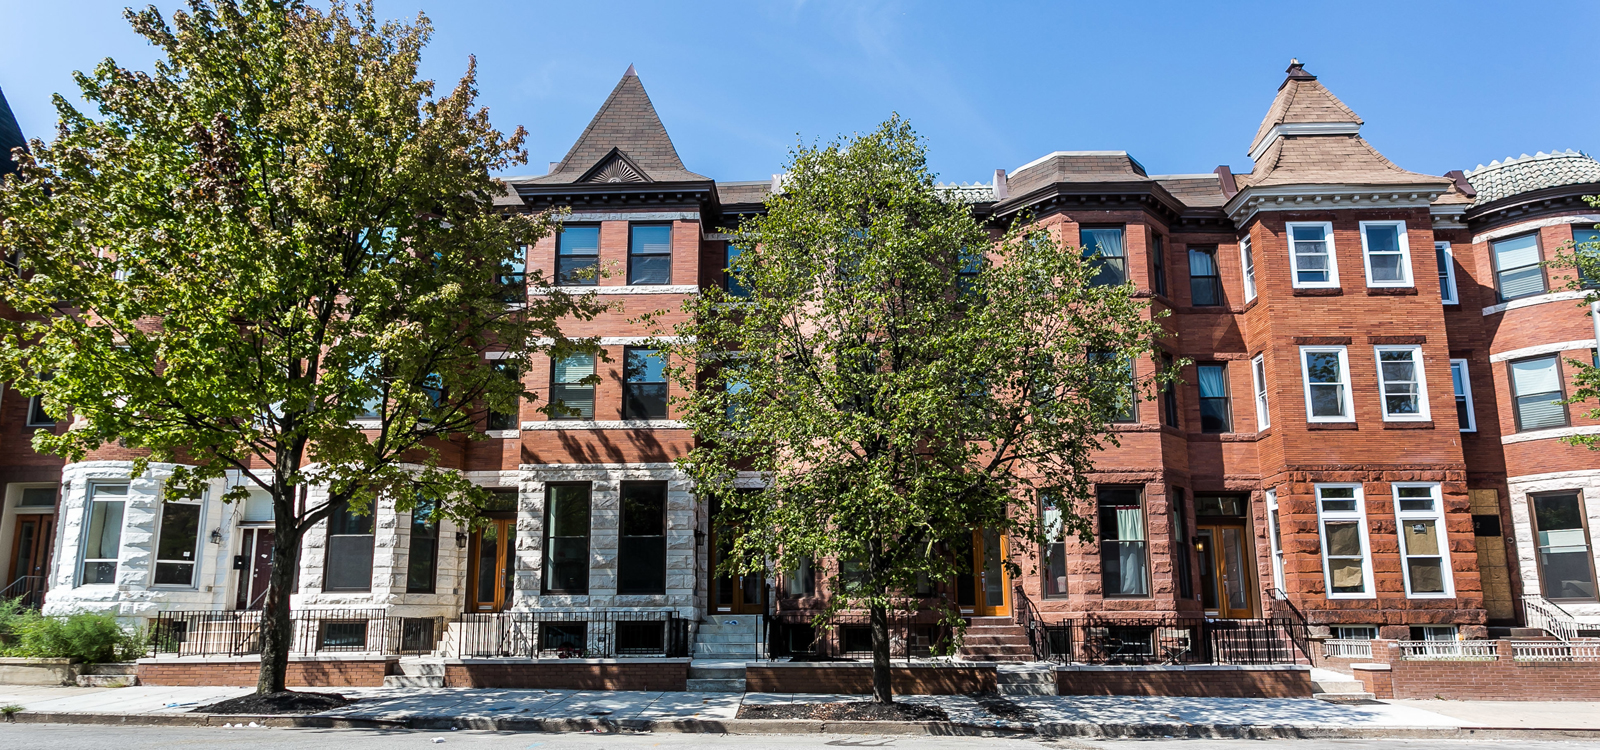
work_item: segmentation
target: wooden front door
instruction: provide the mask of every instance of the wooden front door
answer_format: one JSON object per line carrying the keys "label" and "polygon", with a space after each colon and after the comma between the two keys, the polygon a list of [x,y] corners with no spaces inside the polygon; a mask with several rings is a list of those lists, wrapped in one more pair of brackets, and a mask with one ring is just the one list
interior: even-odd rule
{"label": "wooden front door", "polygon": [[238,578],[236,610],[259,610],[263,609],[269,583],[272,564],[272,550],[275,531],[270,528],[242,528],[241,533],[241,551],[235,566]]}
{"label": "wooden front door", "polygon": [[732,548],[732,534],[723,530],[713,531],[712,547],[713,552],[711,596],[714,612],[718,614],[764,614],[766,609],[766,591],[765,576],[761,573],[748,573],[736,576],[724,576],[717,573],[719,567]]}
{"label": "wooden front door", "polygon": [[467,612],[503,612],[511,603],[513,587],[515,518],[492,518],[473,534],[469,548],[469,592]]}
{"label": "wooden front door", "polygon": [[41,605],[44,591],[44,582],[48,576],[55,516],[51,514],[17,514],[13,545],[13,557],[6,583],[8,587],[20,579],[31,576],[36,577],[32,583],[22,587],[25,591],[14,591],[13,594],[33,597],[26,603],[35,606]]}
{"label": "wooden front door", "polygon": [[974,566],[976,573],[975,587],[974,616],[1006,616],[1010,614],[1011,593],[1008,575],[1004,565],[1008,550],[1006,537],[991,528],[974,532],[973,538]]}
{"label": "wooden front door", "polygon": [[1200,564],[1201,598],[1207,614],[1226,619],[1259,617],[1259,601],[1256,595],[1254,544],[1243,523],[1202,523],[1197,528],[1196,554]]}

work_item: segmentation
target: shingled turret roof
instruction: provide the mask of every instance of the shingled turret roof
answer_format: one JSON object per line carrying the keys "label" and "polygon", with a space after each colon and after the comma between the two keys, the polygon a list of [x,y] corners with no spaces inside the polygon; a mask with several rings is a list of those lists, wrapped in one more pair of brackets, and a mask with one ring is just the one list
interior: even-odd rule
{"label": "shingled turret roof", "polygon": [[16,171],[16,166],[11,157],[11,149],[19,147],[26,148],[26,141],[2,91],[0,91],[0,176]]}
{"label": "shingled turret roof", "polygon": [[704,181],[710,178],[686,170],[634,69],[631,65],[564,159],[546,175],[526,180],[530,184],[604,183],[611,182],[673,182]]}

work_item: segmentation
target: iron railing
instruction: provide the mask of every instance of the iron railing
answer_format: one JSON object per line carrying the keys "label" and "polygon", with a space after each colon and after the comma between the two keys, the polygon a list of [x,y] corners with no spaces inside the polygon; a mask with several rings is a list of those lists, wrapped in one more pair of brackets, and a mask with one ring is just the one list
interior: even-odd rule
{"label": "iron railing", "polygon": [[[290,654],[348,653],[425,654],[435,651],[444,632],[445,617],[393,617],[384,610],[307,609],[291,611]],[[237,611],[178,611],[158,613],[150,622],[150,649],[154,655],[171,654],[183,656],[237,656],[259,654],[261,650],[262,612],[257,610]]]}
{"label": "iron railing", "polygon": [[18,577],[0,591],[0,601],[13,600],[19,600],[22,607],[36,609],[41,607],[46,589],[46,577],[41,575],[26,575]]}
{"label": "iron railing", "polygon": [[1013,592],[1013,621],[1023,628],[1035,660],[1045,661],[1050,659],[1049,643],[1043,630],[1044,620],[1021,585],[1017,585]]}
{"label": "iron railing", "polygon": [[1311,651],[1309,626],[1305,617],[1289,598],[1286,592],[1273,586],[1267,590],[1268,595],[1274,602],[1282,604],[1289,614],[1286,631],[1291,640],[1308,662],[1314,662]]}
{"label": "iron railing", "polygon": [[1044,642],[1043,658],[1064,663],[1145,665],[1150,664],[1243,664],[1248,665],[1309,663],[1310,659],[1294,640],[1295,623],[1289,619],[1212,620],[1197,618],[1085,618],[1042,624]]}
{"label": "iron railing", "polygon": [[1524,594],[1521,599],[1526,624],[1529,627],[1542,629],[1564,642],[1578,638],[1578,625],[1573,616],[1558,605],[1537,594]]}
{"label": "iron railing", "polygon": [[[870,614],[854,612],[835,614],[819,625],[814,612],[792,611],[775,613],[768,620],[768,658],[807,661],[869,659],[873,653]],[[941,623],[936,612],[919,612],[912,615],[894,611],[888,619],[891,658],[906,659],[948,654],[952,651],[953,635],[949,627]]]}
{"label": "iron railing", "polygon": [[1398,641],[1400,657],[1405,660],[1485,661],[1493,661],[1498,659],[1496,640],[1478,640],[1468,641],[1457,640],[1453,641]]}
{"label": "iron railing", "polygon": [[1512,641],[1513,660],[1518,661],[1549,662],[1600,662],[1600,640],[1583,640],[1563,642],[1539,641]]}
{"label": "iron railing", "polygon": [[1371,640],[1363,639],[1329,639],[1322,642],[1323,657],[1328,658],[1345,658],[1372,659],[1372,649]]}
{"label": "iron railing", "polygon": [[625,657],[688,657],[690,652],[689,621],[673,611],[603,610],[564,612],[528,611],[462,614],[454,623],[453,642],[447,647],[457,658],[602,658]]}

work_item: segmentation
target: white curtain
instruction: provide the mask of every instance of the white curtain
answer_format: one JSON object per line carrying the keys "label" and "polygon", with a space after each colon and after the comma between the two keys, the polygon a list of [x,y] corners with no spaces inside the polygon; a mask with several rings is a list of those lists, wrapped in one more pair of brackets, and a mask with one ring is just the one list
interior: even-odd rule
{"label": "white curtain", "polygon": [[1145,584],[1147,579],[1143,514],[1138,506],[1117,509],[1117,519],[1119,547],[1119,559],[1121,578],[1121,592],[1125,594],[1138,595],[1146,593]]}
{"label": "white curtain", "polygon": [[1098,246],[1100,256],[1107,257],[1122,258],[1125,254],[1122,229],[1093,229],[1083,230],[1083,244],[1086,249],[1092,249]]}

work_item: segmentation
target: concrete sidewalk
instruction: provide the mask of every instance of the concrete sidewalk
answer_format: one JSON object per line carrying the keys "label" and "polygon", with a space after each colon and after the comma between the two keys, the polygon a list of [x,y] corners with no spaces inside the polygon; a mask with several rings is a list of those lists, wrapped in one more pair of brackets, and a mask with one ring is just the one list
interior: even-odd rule
{"label": "concrete sidewalk", "polygon": [[1422,737],[1483,736],[1481,729],[1553,730],[1594,728],[1595,704],[1484,704],[1429,701],[1337,705],[1315,700],[1033,696],[1005,696],[1013,705],[1033,711],[1036,721],[1005,721],[968,696],[901,696],[898,700],[942,706],[950,718],[950,724],[923,722],[834,722],[736,719],[739,706],[865,700],[866,696],[555,690],[373,688],[337,690],[358,703],[340,709],[301,717],[227,717],[188,713],[193,707],[252,692],[250,688],[192,687],[73,688],[0,686],[0,705],[22,705],[18,722],[212,724],[247,721],[283,726],[389,726],[561,731],[590,730],[757,732],[803,733],[817,731],[910,734],[1013,732],[1078,736],[1330,737]]}

